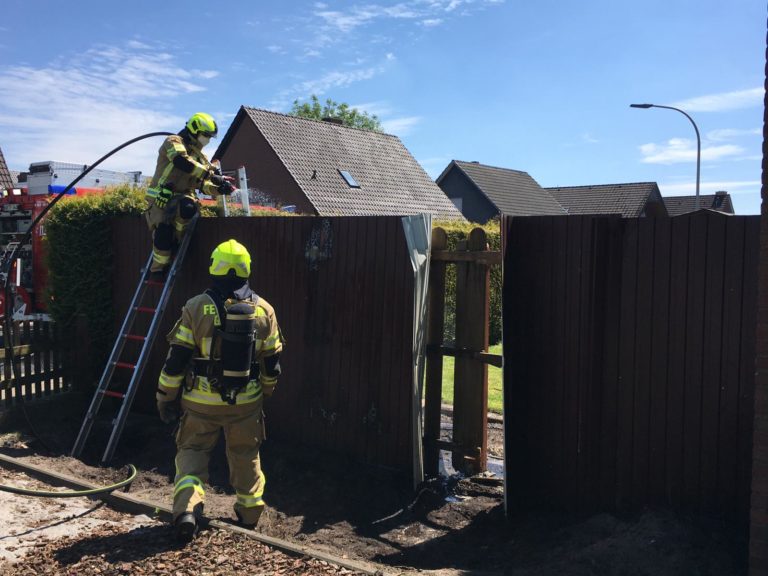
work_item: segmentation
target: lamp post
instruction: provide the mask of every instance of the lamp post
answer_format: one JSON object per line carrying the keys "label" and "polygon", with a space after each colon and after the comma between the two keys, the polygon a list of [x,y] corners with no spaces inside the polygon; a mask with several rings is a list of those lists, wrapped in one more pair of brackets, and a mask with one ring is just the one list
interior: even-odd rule
{"label": "lamp post", "polygon": [[701,143],[700,134],[697,126],[691,116],[681,109],[669,106],[650,104],[630,104],[630,107],[646,109],[651,108],[662,108],[676,111],[686,116],[693,126],[697,137],[697,154],[696,177],[695,211],[700,210],[700,171],[701,149]]}

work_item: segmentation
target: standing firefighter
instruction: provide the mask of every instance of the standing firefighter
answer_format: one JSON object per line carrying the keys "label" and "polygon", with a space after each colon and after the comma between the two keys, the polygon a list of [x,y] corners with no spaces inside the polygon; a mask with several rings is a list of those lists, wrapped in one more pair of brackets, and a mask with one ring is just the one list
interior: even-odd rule
{"label": "standing firefighter", "polygon": [[265,478],[260,466],[259,449],[264,436],[263,399],[272,395],[280,372],[279,358],[283,343],[273,307],[253,292],[248,283],[252,259],[245,247],[233,239],[218,245],[212,253],[209,271],[212,286],[203,293],[192,298],[184,305],[181,316],[168,336],[170,349],[160,376],[156,399],[161,419],[169,424],[179,416],[176,400],[180,390],[182,415],[176,438],[177,448],[173,515],[176,534],[181,541],[189,541],[194,537],[203,507],[210,455],[216,444],[220,431],[224,431],[231,483],[237,494],[234,509],[240,523],[251,528],[256,525],[264,507],[263,496]]}
{"label": "standing firefighter", "polygon": [[174,241],[178,242],[198,208],[198,202],[195,193],[196,188],[206,195],[228,195],[234,191],[233,184],[213,167],[202,150],[217,133],[218,128],[213,118],[205,113],[196,113],[188,121],[185,127],[178,134],[167,137],[160,148],[155,172],[147,192],[149,207],[145,213],[148,225],[153,234],[153,261],[151,267],[151,273],[162,274],[170,262]]}

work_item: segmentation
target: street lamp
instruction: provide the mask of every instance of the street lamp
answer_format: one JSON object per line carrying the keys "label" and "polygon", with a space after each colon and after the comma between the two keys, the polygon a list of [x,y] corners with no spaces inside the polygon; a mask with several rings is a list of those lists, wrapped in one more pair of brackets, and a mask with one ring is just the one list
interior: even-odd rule
{"label": "street lamp", "polygon": [[700,207],[700,171],[701,149],[701,145],[700,134],[697,126],[691,116],[681,109],[669,106],[650,104],[631,104],[629,107],[646,109],[651,108],[663,108],[677,111],[686,116],[693,126],[697,137],[697,156],[696,179],[695,211],[698,211]]}

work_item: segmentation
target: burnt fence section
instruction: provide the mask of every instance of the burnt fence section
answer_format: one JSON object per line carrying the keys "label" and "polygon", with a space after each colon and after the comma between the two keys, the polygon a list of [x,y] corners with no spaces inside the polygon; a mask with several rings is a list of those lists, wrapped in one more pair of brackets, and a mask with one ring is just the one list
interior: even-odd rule
{"label": "burnt fence section", "polygon": [[746,524],[749,518],[758,260],[759,219],[702,212],[673,218],[624,219],[588,216],[505,218],[502,224],[505,237],[504,274],[505,457],[508,507],[513,509],[533,500],[580,511],[635,511],[647,506],[665,505],[693,513],[713,514]]}
{"label": "burnt fence section", "polygon": [[[6,350],[0,347],[0,409],[12,407],[24,403],[29,403],[71,390],[71,375],[65,371],[60,350],[60,341],[56,324],[50,321],[14,321],[13,346],[13,357],[6,357]],[[4,328],[0,326],[0,334],[5,341]]]}
{"label": "burnt fence section", "polygon": [[[207,288],[210,252],[221,242],[233,237],[248,248],[252,257],[251,287],[274,306],[287,345],[281,357],[282,373],[274,397],[265,402],[268,435],[347,455],[358,461],[411,473],[411,400],[414,279],[400,217],[350,217],[328,218],[282,217],[257,218],[202,218],[198,223],[160,329],[160,335],[169,333],[186,300]],[[116,267],[113,283],[116,332],[126,311],[152,243],[142,218],[119,218],[112,225]],[[154,412],[156,384],[168,347],[163,337],[158,337],[134,402],[134,410]]]}

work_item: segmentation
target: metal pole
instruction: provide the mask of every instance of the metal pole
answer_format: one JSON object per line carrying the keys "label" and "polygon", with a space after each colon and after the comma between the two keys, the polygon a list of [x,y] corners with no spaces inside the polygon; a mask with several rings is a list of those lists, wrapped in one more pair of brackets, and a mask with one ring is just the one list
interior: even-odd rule
{"label": "metal pole", "polygon": [[694,128],[697,139],[697,154],[696,177],[695,211],[700,210],[700,171],[701,149],[701,142],[699,130],[691,116],[681,109],[669,106],[650,104],[631,104],[630,107],[639,108],[661,108],[673,110],[681,113],[690,121]]}

